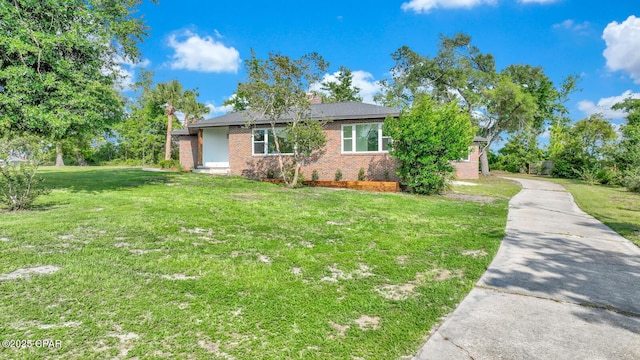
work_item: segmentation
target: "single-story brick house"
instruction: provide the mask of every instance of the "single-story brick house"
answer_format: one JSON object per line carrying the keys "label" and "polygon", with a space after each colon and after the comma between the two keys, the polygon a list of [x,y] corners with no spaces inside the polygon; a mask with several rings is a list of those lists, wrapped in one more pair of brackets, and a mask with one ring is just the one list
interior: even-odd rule
{"label": "single-story brick house", "polygon": [[[316,170],[321,180],[333,180],[338,169],[342,172],[344,180],[356,180],[361,167],[365,172],[368,180],[394,180],[396,164],[394,159],[388,155],[387,144],[390,138],[383,136],[382,125],[385,118],[399,116],[398,110],[386,107],[356,102],[311,104],[311,119],[326,119],[331,120],[325,126],[327,141],[323,155],[314,162],[303,166],[302,171],[306,179],[310,179],[312,172]],[[270,122],[266,119],[260,119],[247,126],[248,114],[244,112],[233,112],[225,115],[189,124],[186,129],[177,130],[172,133],[178,140],[180,152],[180,162],[183,168],[222,174],[242,175],[252,177],[266,177],[268,169],[277,169],[277,159],[272,152],[274,139],[270,131]],[[457,179],[478,179],[478,143],[471,144],[468,158],[455,162]],[[288,121],[283,118],[282,128]]]}

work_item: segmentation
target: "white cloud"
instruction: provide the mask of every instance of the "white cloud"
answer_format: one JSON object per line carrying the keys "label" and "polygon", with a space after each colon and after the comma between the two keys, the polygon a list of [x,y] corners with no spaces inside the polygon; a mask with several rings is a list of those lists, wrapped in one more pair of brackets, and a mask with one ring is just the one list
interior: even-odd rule
{"label": "white cloud", "polygon": [[626,90],[622,95],[599,99],[597,104],[591,101],[584,100],[579,102],[578,105],[579,110],[589,116],[596,113],[601,113],[606,119],[623,119],[626,115],[625,111],[611,109],[612,106],[623,101],[625,99],[629,98],[640,99],[640,93],[634,93],[630,90]]}
{"label": "white cloud", "polygon": [[591,25],[587,20],[581,23],[577,23],[572,19],[568,19],[553,25],[553,28],[558,29],[564,29],[568,30],[584,35],[588,34],[591,27]]}
{"label": "white cloud", "polygon": [[213,103],[208,101],[205,105],[210,109],[210,111],[208,115],[209,116],[205,115],[205,118],[213,117],[216,116],[223,115],[232,111],[233,111],[233,106],[231,105],[223,105],[217,106]]}
{"label": "white cloud", "polygon": [[431,9],[440,8],[467,8],[467,9],[484,4],[495,4],[497,0],[411,0],[401,5],[401,9],[405,11],[413,11],[417,13],[428,13]]}
{"label": "white cloud", "polygon": [[[372,74],[368,72],[360,70],[352,71],[352,85],[360,89],[358,95],[363,98],[363,103],[376,104],[373,98],[375,95],[381,91],[381,87],[377,81],[375,81]],[[313,84],[310,88],[310,91],[325,92],[321,90],[321,82],[338,82],[339,71],[332,74],[325,74],[320,83]]]}
{"label": "white cloud", "polygon": [[[228,72],[237,73],[241,60],[238,52],[235,48],[226,46],[221,42],[210,36],[201,37],[190,31],[186,30],[179,33],[176,33],[169,36],[169,46],[173,48],[175,52],[170,65],[172,69],[182,69],[194,71],[209,72]],[[220,36],[218,32],[216,36]]]}
{"label": "white cloud", "polygon": [[608,24],[604,30],[602,37],[605,41],[607,46],[603,53],[608,68],[613,71],[617,71],[621,70],[627,72],[635,82],[640,84],[640,19],[632,15],[628,19],[621,23],[615,21]]}

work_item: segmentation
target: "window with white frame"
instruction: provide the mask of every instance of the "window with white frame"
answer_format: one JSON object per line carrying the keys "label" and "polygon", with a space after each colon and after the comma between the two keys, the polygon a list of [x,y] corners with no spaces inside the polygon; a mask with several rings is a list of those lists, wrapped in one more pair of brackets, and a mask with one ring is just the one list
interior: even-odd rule
{"label": "window with white frame", "polygon": [[382,128],[383,123],[365,123],[361,124],[354,124],[342,125],[342,152],[345,153],[372,152],[384,152],[388,151],[388,145],[390,141],[389,137],[384,135]]}
{"label": "window with white frame", "polygon": [[275,128],[275,138],[271,129],[263,128],[265,129],[254,129],[252,139],[252,151],[253,155],[268,155],[277,154],[276,141],[278,142],[281,154],[293,154],[293,146],[286,141],[286,128]]}
{"label": "window with white frame", "polygon": [[459,162],[469,162],[471,159],[471,153],[475,151],[474,147],[469,145],[467,155],[466,157],[459,160]]}

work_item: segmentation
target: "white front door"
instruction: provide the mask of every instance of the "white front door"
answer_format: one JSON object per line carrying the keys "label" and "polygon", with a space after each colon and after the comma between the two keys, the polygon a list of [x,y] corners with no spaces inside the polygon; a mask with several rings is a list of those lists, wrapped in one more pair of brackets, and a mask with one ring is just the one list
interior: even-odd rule
{"label": "white front door", "polygon": [[229,126],[225,127],[216,127],[203,129],[203,165],[206,167],[229,167],[229,140],[228,136],[229,132]]}

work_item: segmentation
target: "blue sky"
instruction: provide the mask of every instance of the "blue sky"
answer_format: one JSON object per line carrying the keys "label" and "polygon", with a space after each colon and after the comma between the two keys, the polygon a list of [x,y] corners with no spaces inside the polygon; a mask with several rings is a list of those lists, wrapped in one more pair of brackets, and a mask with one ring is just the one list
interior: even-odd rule
{"label": "blue sky", "polygon": [[[498,69],[518,63],[542,66],[556,84],[569,74],[581,75],[580,92],[574,93],[568,104],[571,118],[577,120],[599,111],[618,124],[623,115],[608,109],[612,104],[628,96],[640,97],[640,3],[636,0],[611,0],[607,2],[591,0],[462,0],[336,1],[332,0],[301,2],[269,1],[243,1],[227,2],[183,0],[160,0],[160,4],[145,3],[139,9],[150,29],[149,36],[140,47],[143,55],[142,65],[154,71],[156,82],[178,79],[186,88],[199,88],[201,101],[212,108],[211,116],[224,114],[223,101],[234,93],[238,82],[245,79],[242,61],[250,57],[251,49],[255,50],[259,58],[266,58],[270,50],[296,58],[306,53],[317,52],[330,62],[328,79],[343,65],[354,71],[354,83],[361,88],[364,99],[369,102],[379,87],[376,82],[390,76],[388,71],[395,64],[389,55],[404,44],[424,55],[436,55],[439,34],[452,35],[460,31],[471,35],[474,43],[482,52],[494,54]],[[134,66],[123,64],[123,69],[132,75],[136,71]]]}

